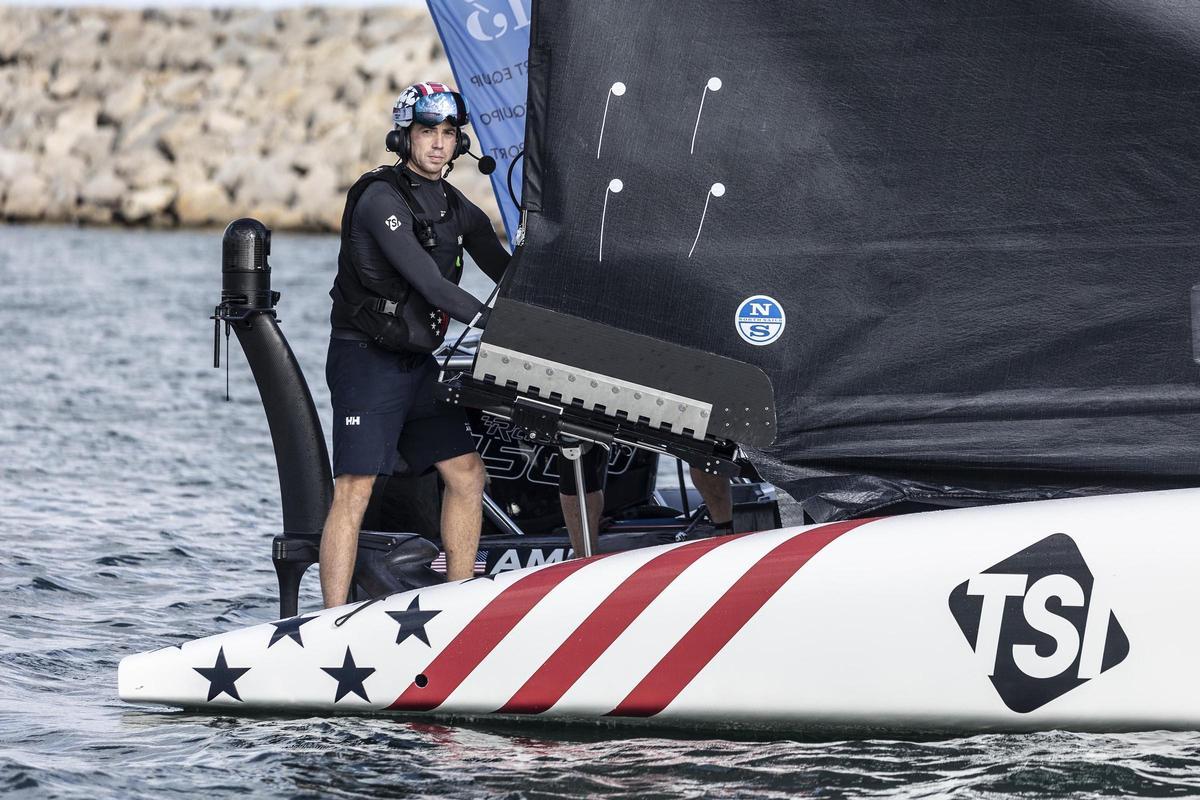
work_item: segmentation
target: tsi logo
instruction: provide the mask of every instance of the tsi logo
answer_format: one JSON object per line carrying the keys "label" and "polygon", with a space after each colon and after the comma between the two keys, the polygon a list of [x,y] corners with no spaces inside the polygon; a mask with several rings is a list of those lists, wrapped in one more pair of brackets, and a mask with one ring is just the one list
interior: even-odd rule
{"label": "tsi logo", "polygon": [[783,310],[779,303],[771,297],[763,295],[757,295],[748,298],[739,305],[735,315],[735,327],[740,337],[749,344],[757,346],[769,345],[779,339],[785,328],[786,318]]}
{"label": "tsi logo", "polygon": [[980,668],[988,675],[1005,705],[1016,713],[1029,713],[1121,663],[1129,654],[1129,641],[1073,540],[1061,532],[1048,537],[1019,552],[957,586],[948,597],[950,610],[976,655]]}
{"label": "tsi logo", "polygon": [[401,223],[395,215],[391,215],[390,217],[385,220],[385,223],[390,230],[394,231],[398,229],[401,225]]}

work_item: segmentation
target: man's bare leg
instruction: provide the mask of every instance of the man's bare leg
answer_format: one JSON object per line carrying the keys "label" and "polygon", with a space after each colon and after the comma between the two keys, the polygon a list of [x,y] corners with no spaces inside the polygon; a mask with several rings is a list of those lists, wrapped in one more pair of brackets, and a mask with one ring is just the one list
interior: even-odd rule
{"label": "man's bare leg", "polygon": [[[576,557],[582,557],[584,552],[578,497],[560,493],[560,503],[563,513],[564,520]],[[603,509],[604,499],[603,491],[586,492],[585,499],[588,518],[589,537],[591,544],[591,553],[598,553],[598,533],[601,514]]]}
{"label": "man's bare leg", "polygon": [[446,574],[449,582],[474,577],[474,566],[479,543],[482,521],[482,501],[486,475],[481,457],[474,451],[435,464],[441,476],[445,487],[442,501],[441,524],[441,535],[447,563]]}
{"label": "man's bare leg", "polygon": [[320,546],[320,580],[325,608],[343,605],[347,600],[357,553],[358,535],[364,513],[370,499],[376,476],[352,475],[341,475],[336,478],[333,501],[324,526]]}
{"label": "man's bare leg", "polygon": [[691,480],[700,493],[707,507],[713,523],[718,526],[731,522],[732,518],[732,496],[729,479],[725,477],[708,473],[691,466],[690,471]]}

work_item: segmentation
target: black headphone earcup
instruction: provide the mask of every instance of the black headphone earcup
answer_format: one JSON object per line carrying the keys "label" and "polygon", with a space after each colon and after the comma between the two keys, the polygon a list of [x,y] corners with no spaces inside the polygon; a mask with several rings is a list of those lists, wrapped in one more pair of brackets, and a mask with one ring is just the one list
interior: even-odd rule
{"label": "black headphone earcup", "polygon": [[464,132],[460,128],[458,131],[458,135],[455,153],[455,158],[465,154],[469,151],[472,143],[468,134]]}
{"label": "black headphone earcup", "polygon": [[386,134],[385,145],[388,151],[396,153],[401,160],[407,160],[409,153],[409,140],[407,134],[407,129],[394,129]]}

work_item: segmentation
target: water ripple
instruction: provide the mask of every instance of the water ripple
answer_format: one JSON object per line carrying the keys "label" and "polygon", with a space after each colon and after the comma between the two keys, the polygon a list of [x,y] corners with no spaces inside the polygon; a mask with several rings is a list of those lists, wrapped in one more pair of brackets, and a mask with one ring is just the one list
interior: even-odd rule
{"label": "water ripple", "polygon": [[[254,382],[235,347],[230,373],[231,402],[224,402],[224,375],[211,369],[210,313],[219,290],[220,233],[129,232],[0,226],[0,306],[7,353],[0,363],[0,510],[5,539],[0,578],[0,794],[17,797],[109,798],[280,797],[494,797],[498,798],[817,797],[1171,797],[1200,794],[1200,735],[1179,733],[986,735],[925,741],[784,739],[759,741],[586,729],[340,717],[231,718],[131,707],[116,700],[115,667],[121,656],[176,644],[226,628],[272,620],[277,609],[269,540],[281,527],[273,453]],[[337,238],[279,235],[272,256],[285,331],[322,410],[329,401],[321,375],[327,335],[328,286],[336,260]],[[312,577],[305,582],[302,604],[319,603]]]}

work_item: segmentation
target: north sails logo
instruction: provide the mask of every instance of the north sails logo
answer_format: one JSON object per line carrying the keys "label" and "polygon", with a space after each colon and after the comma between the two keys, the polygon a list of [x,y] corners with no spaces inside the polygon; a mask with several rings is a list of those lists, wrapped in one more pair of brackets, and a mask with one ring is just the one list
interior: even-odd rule
{"label": "north sails logo", "polygon": [[781,305],[771,297],[764,295],[755,295],[744,300],[739,306],[735,315],[735,327],[738,334],[745,342],[757,346],[769,345],[781,337],[786,325],[786,316]]}
{"label": "north sails logo", "polygon": [[1011,556],[956,587],[949,596],[950,610],[1005,705],[1016,713],[1029,713],[1121,663],[1129,653],[1129,640],[1096,583],[1074,540],[1062,533],[1052,535]]}
{"label": "north sails logo", "polygon": [[401,225],[401,223],[395,215],[391,215],[385,222],[385,223],[390,230],[394,231],[398,229]]}

